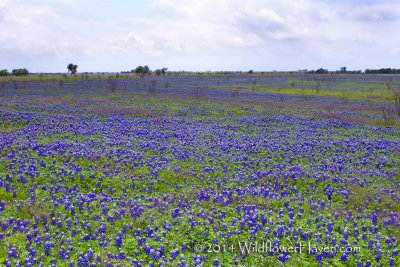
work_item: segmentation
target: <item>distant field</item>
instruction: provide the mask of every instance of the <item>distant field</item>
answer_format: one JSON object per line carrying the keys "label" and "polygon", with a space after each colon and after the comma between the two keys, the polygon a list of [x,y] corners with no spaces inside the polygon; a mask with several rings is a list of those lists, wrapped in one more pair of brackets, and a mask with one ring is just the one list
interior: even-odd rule
{"label": "distant field", "polygon": [[[14,83],[20,83],[20,88],[29,84],[35,84],[37,88],[42,84],[72,84],[77,83],[77,86],[82,86],[85,81],[89,82],[113,79],[121,80],[121,85],[126,89],[126,83],[134,82],[141,87],[156,82],[154,87],[162,87],[158,82],[171,83],[179,86],[178,90],[183,87],[189,88],[199,86],[205,89],[220,89],[259,92],[264,92],[310,96],[315,95],[354,99],[360,99],[378,101],[388,101],[391,97],[389,88],[400,88],[400,75],[392,74],[378,75],[380,74],[326,74],[322,75],[314,74],[278,74],[269,73],[265,74],[206,74],[198,75],[170,74],[167,76],[143,76],[132,74],[105,74],[57,75],[37,75],[0,77],[0,82],[7,84]],[[141,89],[129,83],[129,90]]]}
{"label": "distant field", "polygon": [[350,75],[278,74],[132,76],[124,75],[85,76],[54,76],[0,77],[0,264],[7,266],[324,266],[400,266],[400,123],[392,99],[392,90],[400,87],[400,75]]}

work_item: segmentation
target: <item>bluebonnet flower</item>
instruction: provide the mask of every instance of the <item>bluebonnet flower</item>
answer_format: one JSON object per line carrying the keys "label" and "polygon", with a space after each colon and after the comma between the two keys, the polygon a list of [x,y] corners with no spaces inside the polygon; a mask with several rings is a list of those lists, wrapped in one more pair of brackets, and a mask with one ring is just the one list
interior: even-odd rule
{"label": "bluebonnet flower", "polygon": [[12,247],[10,249],[9,247],[8,256],[9,258],[13,258],[17,259],[19,256],[18,257],[18,253],[16,249],[17,248]]}
{"label": "bluebonnet flower", "polygon": [[121,260],[125,259],[125,253],[121,250],[120,249],[118,256],[119,259]]}
{"label": "bluebonnet flower", "polygon": [[392,267],[394,266],[394,260],[391,256],[389,259],[389,266]]}
{"label": "bluebonnet flower", "polygon": [[151,244],[150,246],[147,242],[144,247],[144,251],[146,254],[150,254],[151,248],[152,250]]}
{"label": "bluebonnet flower", "polygon": [[115,243],[117,247],[121,247],[122,245],[122,238],[118,236],[117,236],[115,240]]}
{"label": "bluebonnet flower", "polygon": [[44,251],[47,256],[49,256],[50,252],[50,248],[54,246],[52,242],[46,241],[44,245]]}
{"label": "bluebonnet flower", "polygon": [[343,236],[346,241],[348,238],[348,228],[346,227],[343,232]]}
{"label": "bluebonnet flower", "polygon": [[175,261],[176,257],[179,253],[179,250],[177,249],[175,249],[170,252],[171,256],[171,261]]}
{"label": "bluebonnet flower", "polygon": [[187,249],[187,245],[188,244],[184,243],[183,242],[181,250],[184,251],[188,250]]}

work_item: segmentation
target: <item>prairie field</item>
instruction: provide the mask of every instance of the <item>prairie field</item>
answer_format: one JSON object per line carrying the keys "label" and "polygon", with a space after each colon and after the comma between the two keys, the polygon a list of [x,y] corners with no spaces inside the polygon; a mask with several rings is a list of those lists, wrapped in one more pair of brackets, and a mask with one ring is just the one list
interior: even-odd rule
{"label": "prairie field", "polygon": [[272,73],[240,74],[170,74],[161,76],[143,75],[41,75],[21,77],[0,77],[0,264],[7,266],[400,266],[400,118],[392,97],[393,90],[400,89],[400,75]]}

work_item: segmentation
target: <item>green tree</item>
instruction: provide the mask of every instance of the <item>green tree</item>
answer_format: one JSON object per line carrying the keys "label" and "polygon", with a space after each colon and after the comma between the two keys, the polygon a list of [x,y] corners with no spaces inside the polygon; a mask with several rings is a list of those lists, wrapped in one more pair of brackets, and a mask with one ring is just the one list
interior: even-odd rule
{"label": "green tree", "polygon": [[146,74],[150,73],[150,70],[148,66],[146,65],[145,66],[141,66],[135,67],[137,68],[133,71],[136,73],[141,74]]}
{"label": "green tree", "polygon": [[327,74],[328,72],[328,70],[323,68],[319,68],[321,69],[317,69],[315,72],[315,73],[320,74]]}
{"label": "green tree", "polygon": [[29,73],[29,72],[26,68],[22,68],[24,69],[21,69],[22,75],[28,75]]}
{"label": "green tree", "polygon": [[140,66],[136,67],[137,68],[133,71],[136,73],[144,73],[144,67],[143,66]]}
{"label": "green tree", "polygon": [[8,76],[9,74],[8,70],[7,69],[3,69],[1,70],[0,71],[0,76]]}
{"label": "green tree", "polygon": [[160,69],[156,69],[155,71],[156,75],[159,75],[157,76],[161,75],[165,75],[168,69],[169,68],[164,68]]}
{"label": "green tree", "polygon": [[29,71],[25,68],[22,68],[18,69],[13,69],[12,71],[12,75],[20,76],[23,75],[28,75],[29,73]]}
{"label": "green tree", "polygon": [[77,72],[78,65],[75,65],[71,63],[69,64],[68,64],[67,68],[69,73],[70,71],[72,76],[74,74]]}

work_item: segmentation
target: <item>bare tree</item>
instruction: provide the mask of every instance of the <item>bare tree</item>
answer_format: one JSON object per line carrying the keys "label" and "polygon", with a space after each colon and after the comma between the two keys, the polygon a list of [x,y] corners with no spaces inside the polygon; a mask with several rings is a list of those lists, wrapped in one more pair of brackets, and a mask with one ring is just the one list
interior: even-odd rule
{"label": "bare tree", "polygon": [[278,87],[276,88],[277,98],[280,99],[281,102],[284,102],[284,99],[283,94],[280,93],[281,89],[282,88]]}
{"label": "bare tree", "polygon": [[320,90],[320,87],[321,85],[319,80],[314,86],[314,91],[315,89],[316,94],[319,94]]}
{"label": "bare tree", "polygon": [[392,95],[392,99],[395,104],[396,112],[399,117],[400,115],[400,85],[398,89],[399,90],[393,91]]}
{"label": "bare tree", "polygon": [[111,77],[110,77],[107,82],[108,82],[109,87],[112,93],[113,91],[113,93],[117,91],[119,81],[118,79],[114,79]]}
{"label": "bare tree", "polygon": [[239,97],[240,92],[240,88],[234,88],[236,89],[231,89],[231,94],[235,99],[238,95]]}
{"label": "bare tree", "polygon": [[195,97],[198,101],[200,100],[200,96],[201,92],[200,87],[197,85],[196,85],[193,90],[194,95]]}
{"label": "bare tree", "polygon": [[394,113],[398,116],[400,116],[400,86],[397,88],[393,88],[391,82],[387,82],[386,85],[388,91],[390,91],[391,95],[391,99],[395,106]]}
{"label": "bare tree", "polygon": [[0,84],[0,96],[4,96],[4,88],[5,90],[6,82],[5,81],[1,81]]}
{"label": "bare tree", "polygon": [[152,80],[149,89],[148,87],[148,92],[153,95],[155,93],[157,82],[157,80]]}
{"label": "bare tree", "polygon": [[395,119],[394,115],[395,113],[394,109],[389,107],[385,107],[384,105],[381,105],[381,109],[383,118],[385,123],[388,124],[393,124],[393,123]]}
{"label": "bare tree", "polygon": [[347,103],[349,99],[349,94],[346,92],[341,92],[341,97],[340,97],[342,101],[343,104],[347,104]]}

